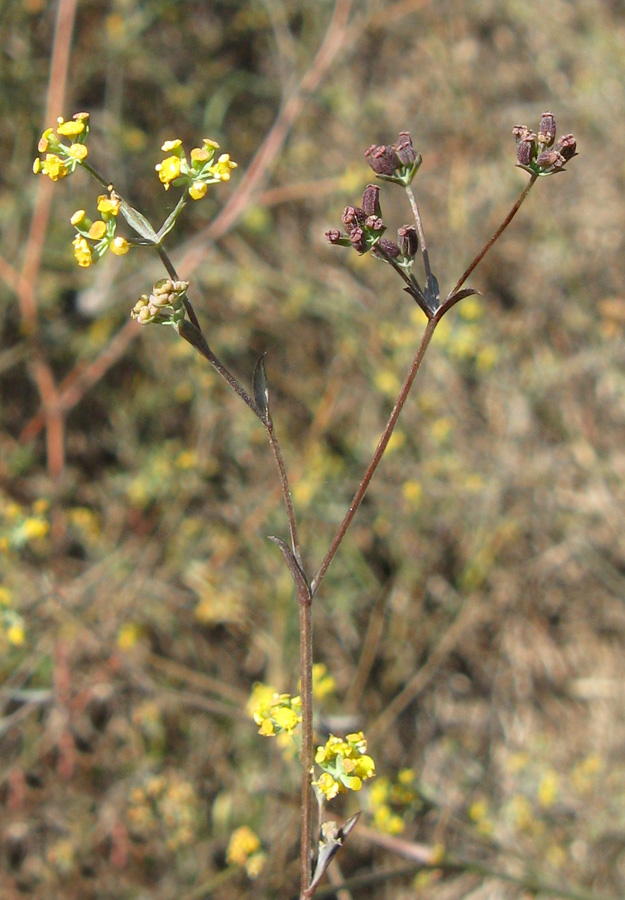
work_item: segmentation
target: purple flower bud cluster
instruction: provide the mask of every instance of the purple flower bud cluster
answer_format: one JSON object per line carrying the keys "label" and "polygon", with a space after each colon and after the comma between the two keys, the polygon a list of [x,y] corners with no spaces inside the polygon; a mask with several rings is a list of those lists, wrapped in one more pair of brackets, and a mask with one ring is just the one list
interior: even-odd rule
{"label": "purple flower bud cluster", "polygon": [[375,173],[384,176],[403,175],[405,170],[411,169],[417,161],[417,155],[414,149],[409,132],[400,132],[397,143],[393,145],[371,145],[365,153],[371,167]]}
{"label": "purple flower bud cluster", "polygon": [[409,265],[416,255],[418,248],[417,232],[413,225],[402,226],[398,231],[398,239],[397,243],[382,237],[386,227],[383,220],[379,197],[380,189],[378,185],[368,184],[363,193],[360,207],[347,206],[342,213],[342,222],[345,227],[345,232],[335,229],[331,229],[325,233],[329,243],[342,246],[350,246],[361,255],[374,248],[377,255],[386,260],[395,260],[401,265]]}
{"label": "purple flower bud cluster", "polygon": [[534,175],[551,175],[563,170],[567,162],[576,155],[576,138],[571,134],[556,139],[556,121],[552,112],[547,111],[542,114],[537,134],[524,125],[518,125],[514,127],[513,132],[517,146],[517,166]]}

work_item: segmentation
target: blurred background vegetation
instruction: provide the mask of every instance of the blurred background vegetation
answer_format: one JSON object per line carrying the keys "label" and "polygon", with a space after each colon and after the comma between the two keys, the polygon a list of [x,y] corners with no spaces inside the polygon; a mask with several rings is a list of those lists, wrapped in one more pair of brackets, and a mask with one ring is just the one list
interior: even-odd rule
{"label": "blurred background vegetation", "polygon": [[[355,716],[368,735],[380,778],[355,799],[366,812],[339,861],[343,878],[405,864],[414,841],[483,867],[430,868],[354,888],[353,897],[522,898],[531,880],[616,898],[625,892],[624,534],[625,404],[624,340],[625,16],[622,4],[603,0],[527,4],[511,0],[338,0],[143,0],[79,1],[71,35],[56,21],[73,3],[0,2],[1,69],[0,303],[0,891],[2,897],[125,898],[290,897],[297,888],[297,771],[273,741],[259,739],[244,707],[255,680],[296,692],[297,616],[289,575],[267,535],[287,532],[264,430],[199,357],[168,329],[139,329],[127,319],[136,298],[164,273],[148,254],[136,251],[83,272],[72,259],[70,214],[94,207],[99,188],[84,175],[47,187],[30,172],[51,91],[65,91],[55,115],[91,112],[91,160],[158,226],[173,204],[153,172],[163,140],[181,137],[188,148],[211,136],[240,164],[231,181],[189,208],[168,244],[214,349],[246,384],[259,353],[266,352],[273,413],[292,481],[309,571],[319,564],[376,443],[424,326],[423,318],[386,265],[327,244],[323,236],[372,179],[363,151],[408,129],[425,160],[416,182],[435,272],[445,294],[506,213],[528,178],[515,165],[514,124],[536,126],[543,110],[554,109],[560,133],[575,132],[581,154],[561,177],[540,180],[515,222],[468,282],[483,293],[456,306],[437,334],[387,456],[317,598],[315,657],[336,680],[325,713]],[[231,834],[243,824],[254,829],[266,857],[261,872],[226,854]],[[411,220],[401,189],[382,190],[385,221],[394,228]],[[67,79],[50,64],[68,51]],[[521,880],[521,885],[485,875],[491,869]]]}

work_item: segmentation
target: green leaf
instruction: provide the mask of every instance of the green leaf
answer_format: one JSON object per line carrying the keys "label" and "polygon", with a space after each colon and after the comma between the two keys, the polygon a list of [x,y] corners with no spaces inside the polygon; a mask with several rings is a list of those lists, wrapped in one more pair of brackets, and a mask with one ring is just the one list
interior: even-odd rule
{"label": "green leaf", "polygon": [[126,201],[122,200],[120,206],[120,211],[127,222],[133,229],[138,234],[150,244],[159,244],[159,239],[157,234],[148,220],[137,210],[128,204]]}
{"label": "green leaf", "polygon": [[254,399],[261,413],[264,420],[269,423],[271,419],[269,407],[269,398],[264,360],[266,354],[263,354],[258,360],[254,369],[252,382],[253,388]]}

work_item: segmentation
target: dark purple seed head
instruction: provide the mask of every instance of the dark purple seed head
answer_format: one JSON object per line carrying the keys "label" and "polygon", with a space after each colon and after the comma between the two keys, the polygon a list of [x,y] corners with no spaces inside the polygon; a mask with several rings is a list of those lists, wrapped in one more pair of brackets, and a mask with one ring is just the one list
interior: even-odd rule
{"label": "dark purple seed head", "polygon": [[556,123],[555,118],[552,112],[547,111],[542,114],[537,138],[538,143],[548,148],[552,146],[554,142],[556,133]]}
{"label": "dark purple seed head", "polygon": [[378,185],[368,184],[363,192],[362,201],[362,208],[367,216],[376,216],[381,217],[381,210],[379,198],[380,189]]}
{"label": "dark purple seed head", "polygon": [[381,146],[372,145],[365,153],[369,164],[375,173],[383,175],[393,175],[401,164],[397,155],[393,147],[387,145]]}
{"label": "dark purple seed head", "polygon": [[413,165],[416,159],[416,153],[414,149],[410,135],[408,132],[399,132],[398,141],[393,148],[401,164],[406,167]]}
{"label": "dark purple seed head", "polygon": [[414,259],[418,250],[418,238],[415,226],[411,225],[406,225],[399,228],[397,232],[398,242],[402,255],[408,259]]}

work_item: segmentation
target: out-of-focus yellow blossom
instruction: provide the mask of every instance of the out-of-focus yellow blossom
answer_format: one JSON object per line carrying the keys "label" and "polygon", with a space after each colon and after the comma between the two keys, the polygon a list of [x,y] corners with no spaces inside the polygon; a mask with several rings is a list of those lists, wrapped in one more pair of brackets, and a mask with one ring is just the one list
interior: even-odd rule
{"label": "out-of-focus yellow blossom", "polygon": [[265,865],[267,859],[266,854],[262,852],[258,852],[249,857],[246,861],[244,865],[245,870],[249,878],[252,880],[256,879],[261,873]]}
{"label": "out-of-focus yellow blossom", "polygon": [[273,717],[277,726],[289,734],[292,734],[294,729],[299,723],[301,718],[292,708],[280,707],[273,712]]}
{"label": "out-of-focus yellow blossom", "polygon": [[261,844],[259,839],[249,826],[241,826],[234,831],[231,836],[226,853],[226,860],[229,865],[245,865],[248,858],[260,850]]}
{"label": "out-of-focus yellow blossom", "polygon": [[6,631],[6,637],[9,643],[15,646],[20,646],[24,644],[25,638],[25,630],[23,621],[16,621],[8,627]]}
{"label": "out-of-focus yellow blossom", "polygon": [[316,700],[322,700],[326,697],[335,693],[336,689],[336,683],[334,677],[328,673],[326,665],[322,663],[313,664],[313,695]]}
{"label": "out-of-focus yellow blossom", "polygon": [[269,686],[256,683],[253,688],[252,693],[247,705],[247,710],[259,727],[259,733],[265,736],[272,736],[284,733],[291,735],[296,727],[301,721],[301,698],[297,696],[293,697],[287,693],[278,694]]}
{"label": "out-of-focus yellow blossom", "polygon": [[137,643],[141,634],[141,630],[135,623],[127,622],[120,627],[117,638],[117,645],[120,650],[131,650]]}
{"label": "out-of-focus yellow blossom", "polygon": [[39,518],[29,517],[23,523],[22,528],[24,535],[27,540],[32,540],[44,537],[48,534],[50,527],[48,522]]}

